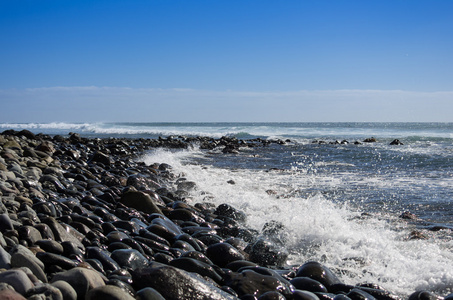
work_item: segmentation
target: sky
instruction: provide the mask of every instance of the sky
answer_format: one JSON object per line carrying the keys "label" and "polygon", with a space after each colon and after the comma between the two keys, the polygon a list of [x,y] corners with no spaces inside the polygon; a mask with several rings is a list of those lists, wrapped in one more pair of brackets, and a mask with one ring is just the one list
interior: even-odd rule
{"label": "sky", "polygon": [[167,0],[102,1],[32,0],[0,0],[0,123],[55,122],[235,122],[381,121],[386,122],[426,121],[453,122],[453,0],[272,0],[179,1]]}

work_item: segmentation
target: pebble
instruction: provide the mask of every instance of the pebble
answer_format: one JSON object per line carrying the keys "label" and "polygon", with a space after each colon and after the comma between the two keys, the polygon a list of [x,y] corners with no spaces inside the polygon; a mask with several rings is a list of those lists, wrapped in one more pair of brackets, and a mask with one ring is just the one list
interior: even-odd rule
{"label": "pebble", "polygon": [[11,267],[16,268],[25,267],[29,268],[32,273],[40,280],[45,283],[47,282],[47,277],[44,271],[44,263],[39,259],[35,255],[32,251],[25,247],[21,245],[17,245],[12,249],[10,253],[12,254],[11,259]]}
{"label": "pebble", "polygon": [[11,262],[11,257],[10,253],[8,253],[1,245],[0,247],[0,269],[8,269],[12,266],[10,266]]}
{"label": "pebble", "polygon": [[151,287],[158,291],[165,299],[170,300],[208,299],[217,300],[235,299],[235,297],[225,292],[200,276],[196,276],[195,274],[173,267],[161,264],[155,263],[152,266],[135,270],[132,273],[135,286],[140,289],[148,287]]}
{"label": "pebble", "polygon": [[21,295],[25,295],[26,292],[34,286],[34,285],[28,276],[23,270],[19,269],[12,269],[0,273],[0,282],[6,283],[13,287],[15,291],[21,294]]}
{"label": "pebble", "polygon": [[105,278],[100,274],[96,271],[84,268],[76,267],[70,270],[58,273],[53,276],[50,282],[53,283],[59,281],[64,281],[70,284],[73,288],[77,294],[77,299],[85,299],[87,292],[92,289],[98,287],[105,285]]}
{"label": "pebble", "polygon": [[112,285],[106,285],[104,286],[103,286],[91,289],[87,294],[85,298],[87,300],[97,300],[101,299],[118,300],[132,300],[136,299],[129,294],[125,292],[120,288],[116,286]]}
{"label": "pebble", "polygon": [[142,267],[146,267],[149,263],[148,259],[141,254],[140,252],[134,249],[116,249],[118,250],[114,250],[111,254],[111,258],[116,261],[121,268],[134,269]]}
{"label": "pebble", "polygon": [[77,298],[77,294],[73,287],[67,282],[62,280],[59,280],[52,282],[51,285],[59,289],[62,295],[64,300],[76,300]]}

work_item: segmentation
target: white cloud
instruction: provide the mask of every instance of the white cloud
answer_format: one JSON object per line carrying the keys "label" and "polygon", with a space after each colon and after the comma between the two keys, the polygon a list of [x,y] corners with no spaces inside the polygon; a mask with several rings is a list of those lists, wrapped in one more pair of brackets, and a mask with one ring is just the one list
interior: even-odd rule
{"label": "white cloud", "polygon": [[430,121],[449,122],[453,121],[453,91],[425,92],[394,90],[311,90],[289,91],[220,91],[185,89],[172,89],[82,86],[83,87],[58,87],[0,90],[0,98],[2,105],[0,116],[2,122],[42,122],[65,121],[82,122],[105,121],[136,121],[147,122],[182,121],[187,122],[208,121],[299,121]]}

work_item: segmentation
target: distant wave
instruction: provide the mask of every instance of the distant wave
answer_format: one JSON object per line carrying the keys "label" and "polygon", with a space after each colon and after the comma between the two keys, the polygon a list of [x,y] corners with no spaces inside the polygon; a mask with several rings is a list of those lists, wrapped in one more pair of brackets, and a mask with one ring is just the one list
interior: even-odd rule
{"label": "distant wave", "polygon": [[92,123],[75,123],[55,122],[50,123],[0,123],[0,128],[7,129],[58,129],[69,130],[73,129],[80,130],[91,130],[89,129],[96,125]]}
{"label": "distant wave", "polygon": [[369,137],[375,137],[379,139],[392,139],[396,138],[409,140],[440,139],[453,139],[453,123],[365,123],[361,124],[355,123],[106,123],[102,122],[88,123],[54,122],[48,123],[0,123],[0,129],[29,130],[35,133],[56,134],[64,135],[73,132],[92,137],[104,137],[109,136],[154,138],[160,136],[207,136],[217,138],[224,136],[232,136],[242,139],[249,139],[258,137],[265,138],[276,138],[297,140],[314,139],[361,139]]}

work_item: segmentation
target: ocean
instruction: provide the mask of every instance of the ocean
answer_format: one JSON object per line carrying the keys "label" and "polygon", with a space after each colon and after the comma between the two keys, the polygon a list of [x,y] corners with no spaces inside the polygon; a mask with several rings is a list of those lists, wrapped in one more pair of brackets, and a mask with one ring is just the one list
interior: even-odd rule
{"label": "ocean", "polygon": [[[0,130],[13,129],[18,130],[27,129],[35,133],[67,135],[71,131],[86,137],[113,137],[146,138],[193,136],[207,136],[217,138],[225,136],[247,139],[281,140],[263,147],[241,148],[239,154],[225,154],[219,149],[205,150],[196,145],[188,149],[155,149],[139,158],[149,164],[156,162],[172,164],[175,172],[196,183],[198,187],[188,201],[195,203],[205,201],[230,204],[247,214],[247,226],[260,231],[265,223],[273,220],[281,223],[286,228],[281,238],[290,254],[288,264],[297,265],[310,260],[319,261],[337,272],[345,283],[372,282],[405,296],[416,290],[428,290],[444,295],[453,292],[453,207],[450,203],[453,198],[453,123],[83,123],[53,123],[43,124],[30,123],[26,124],[0,124]],[[363,140],[374,137],[376,142],[368,143]],[[401,145],[389,145],[396,138]]]}

